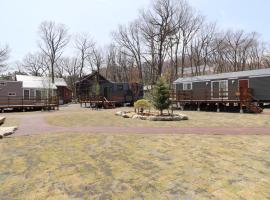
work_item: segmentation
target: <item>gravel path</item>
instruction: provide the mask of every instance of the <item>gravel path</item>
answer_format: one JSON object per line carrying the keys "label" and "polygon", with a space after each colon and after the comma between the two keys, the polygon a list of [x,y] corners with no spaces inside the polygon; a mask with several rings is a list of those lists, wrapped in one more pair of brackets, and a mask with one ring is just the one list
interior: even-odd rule
{"label": "gravel path", "polygon": [[270,135],[270,128],[166,128],[144,127],[108,127],[104,126],[100,127],[85,127],[79,128],[81,127],[64,127],[49,125],[45,120],[46,114],[38,114],[34,114],[24,115],[17,115],[16,118],[20,119],[20,126],[16,132],[15,136],[22,135],[31,135],[40,134],[61,132],[84,133],[99,134],[103,133],[108,134],[134,134],[132,133],[139,134],[217,134],[240,135],[256,134],[265,135]]}

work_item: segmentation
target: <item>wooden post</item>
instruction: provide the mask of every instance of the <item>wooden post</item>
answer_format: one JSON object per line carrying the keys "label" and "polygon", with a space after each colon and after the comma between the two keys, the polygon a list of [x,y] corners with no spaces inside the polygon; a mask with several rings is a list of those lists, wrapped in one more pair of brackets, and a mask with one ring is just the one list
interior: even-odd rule
{"label": "wooden post", "polygon": [[197,111],[200,112],[201,111],[200,107],[200,103],[198,103],[198,106]]}
{"label": "wooden post", "polygon": [[244,104],[240,103],[240,113],[243,114],[244,113],[243,109],[243,105]]}
{"label": "wooden post", "polygon": [[24,100],[22,96],[22,109],[24,113],[25,111],[24,104]]}

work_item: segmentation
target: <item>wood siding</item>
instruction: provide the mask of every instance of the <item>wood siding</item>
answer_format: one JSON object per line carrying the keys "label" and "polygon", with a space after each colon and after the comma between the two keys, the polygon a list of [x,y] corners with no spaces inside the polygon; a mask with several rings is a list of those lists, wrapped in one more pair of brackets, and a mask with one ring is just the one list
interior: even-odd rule
{"label": "wood siding", "polygon": [[0,83],[3,83],[4,85],[1,84],[0,87],[0,96],[3,97],[7,97],[10,92],[13,92],[17,94],[15,95],[21,97],[23,96],[22,83],[23,82],[9,81],[0,81]]}
{"label": "wood siding", "polygon": [[252,89],[253,95],[256,99],[263,101],[270,101],[270,77],[256,77],[252,78],[246,77],[240,77],[242,78],[234,79],[221,79],[208,81],[200,82],[192,82],[193,86],[191,91],[183,91],[183,84],[179,82],[176,86],[176,93],[185,93],[187,94],[185,98],[185,100],[187,100],[187,96],[190,95],[191,100],[212,100],[212,83],[218,81],[227,80],[228,82],[228,100],[233,100],[237,101],[239,99],[236,95],[236,94],[239,90],[239,80],[245,79],[249,80],[249,88]]}
{"label": "wood siding", "polygon": [[270,101],[270,77],[257,77],[253,78],[250,78],[249,81],[249,89],[250,87],[253,91],[253,96],[258,99],[261,100],[266,101]]}

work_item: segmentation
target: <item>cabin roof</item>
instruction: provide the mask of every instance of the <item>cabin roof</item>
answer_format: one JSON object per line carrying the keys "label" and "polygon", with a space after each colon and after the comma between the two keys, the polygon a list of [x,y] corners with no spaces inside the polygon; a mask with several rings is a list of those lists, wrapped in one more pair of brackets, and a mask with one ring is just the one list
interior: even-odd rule
{"label": "cabin roof", "polygon": [[75,83],[79,83],[87,79],[91,79],[96,76],[98,75],[100,78],[108,82],[113,83],[113,82],[109,80],[96,71],[93,71],[92,73],[85,76],[81,78],[82,79],[78,81]]}
{"label": "cabin roof", "polygon": [[243,77],[265,77],[270,76],[270,68],[266,69],[252,70],[247,71],[233,72],[229,73],[225,73],[210,75],[200,76],[181,78],[177,79],[174,83],[175,84],[179,83],[192,82],[202,82],[214,80],[227,79],[237,79]]}
{"label": "cabin roof", "polygon": [[60,86],[67,87],[67,85],[66,81],[62,78],[55,78],[55,82],[56,83],[52,84],[52,81],[50,77],[39,77],[35,76],[21,75],[16,75],[16,80],[19,81],[23,82],[23,88],[27,88],[50,89],[57,89],[57,86]]}

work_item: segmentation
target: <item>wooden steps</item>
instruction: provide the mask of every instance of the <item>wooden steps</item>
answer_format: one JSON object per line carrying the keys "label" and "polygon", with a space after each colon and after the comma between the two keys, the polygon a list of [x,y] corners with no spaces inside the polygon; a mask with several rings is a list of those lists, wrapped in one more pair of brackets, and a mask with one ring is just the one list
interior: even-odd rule
{"label": "wooden steps", "polygon": [[111,101],[109,101],[104,97],[103,107],[106,109],[111,109],[115,108],[115,103]]}
{"label": "wooden steps", "polygon": [[263,112],[263,109],[253,103],[249,102],[246,102],[245,105],[247,109],[251,112],[255,113],[259,113],[258,114]]}

